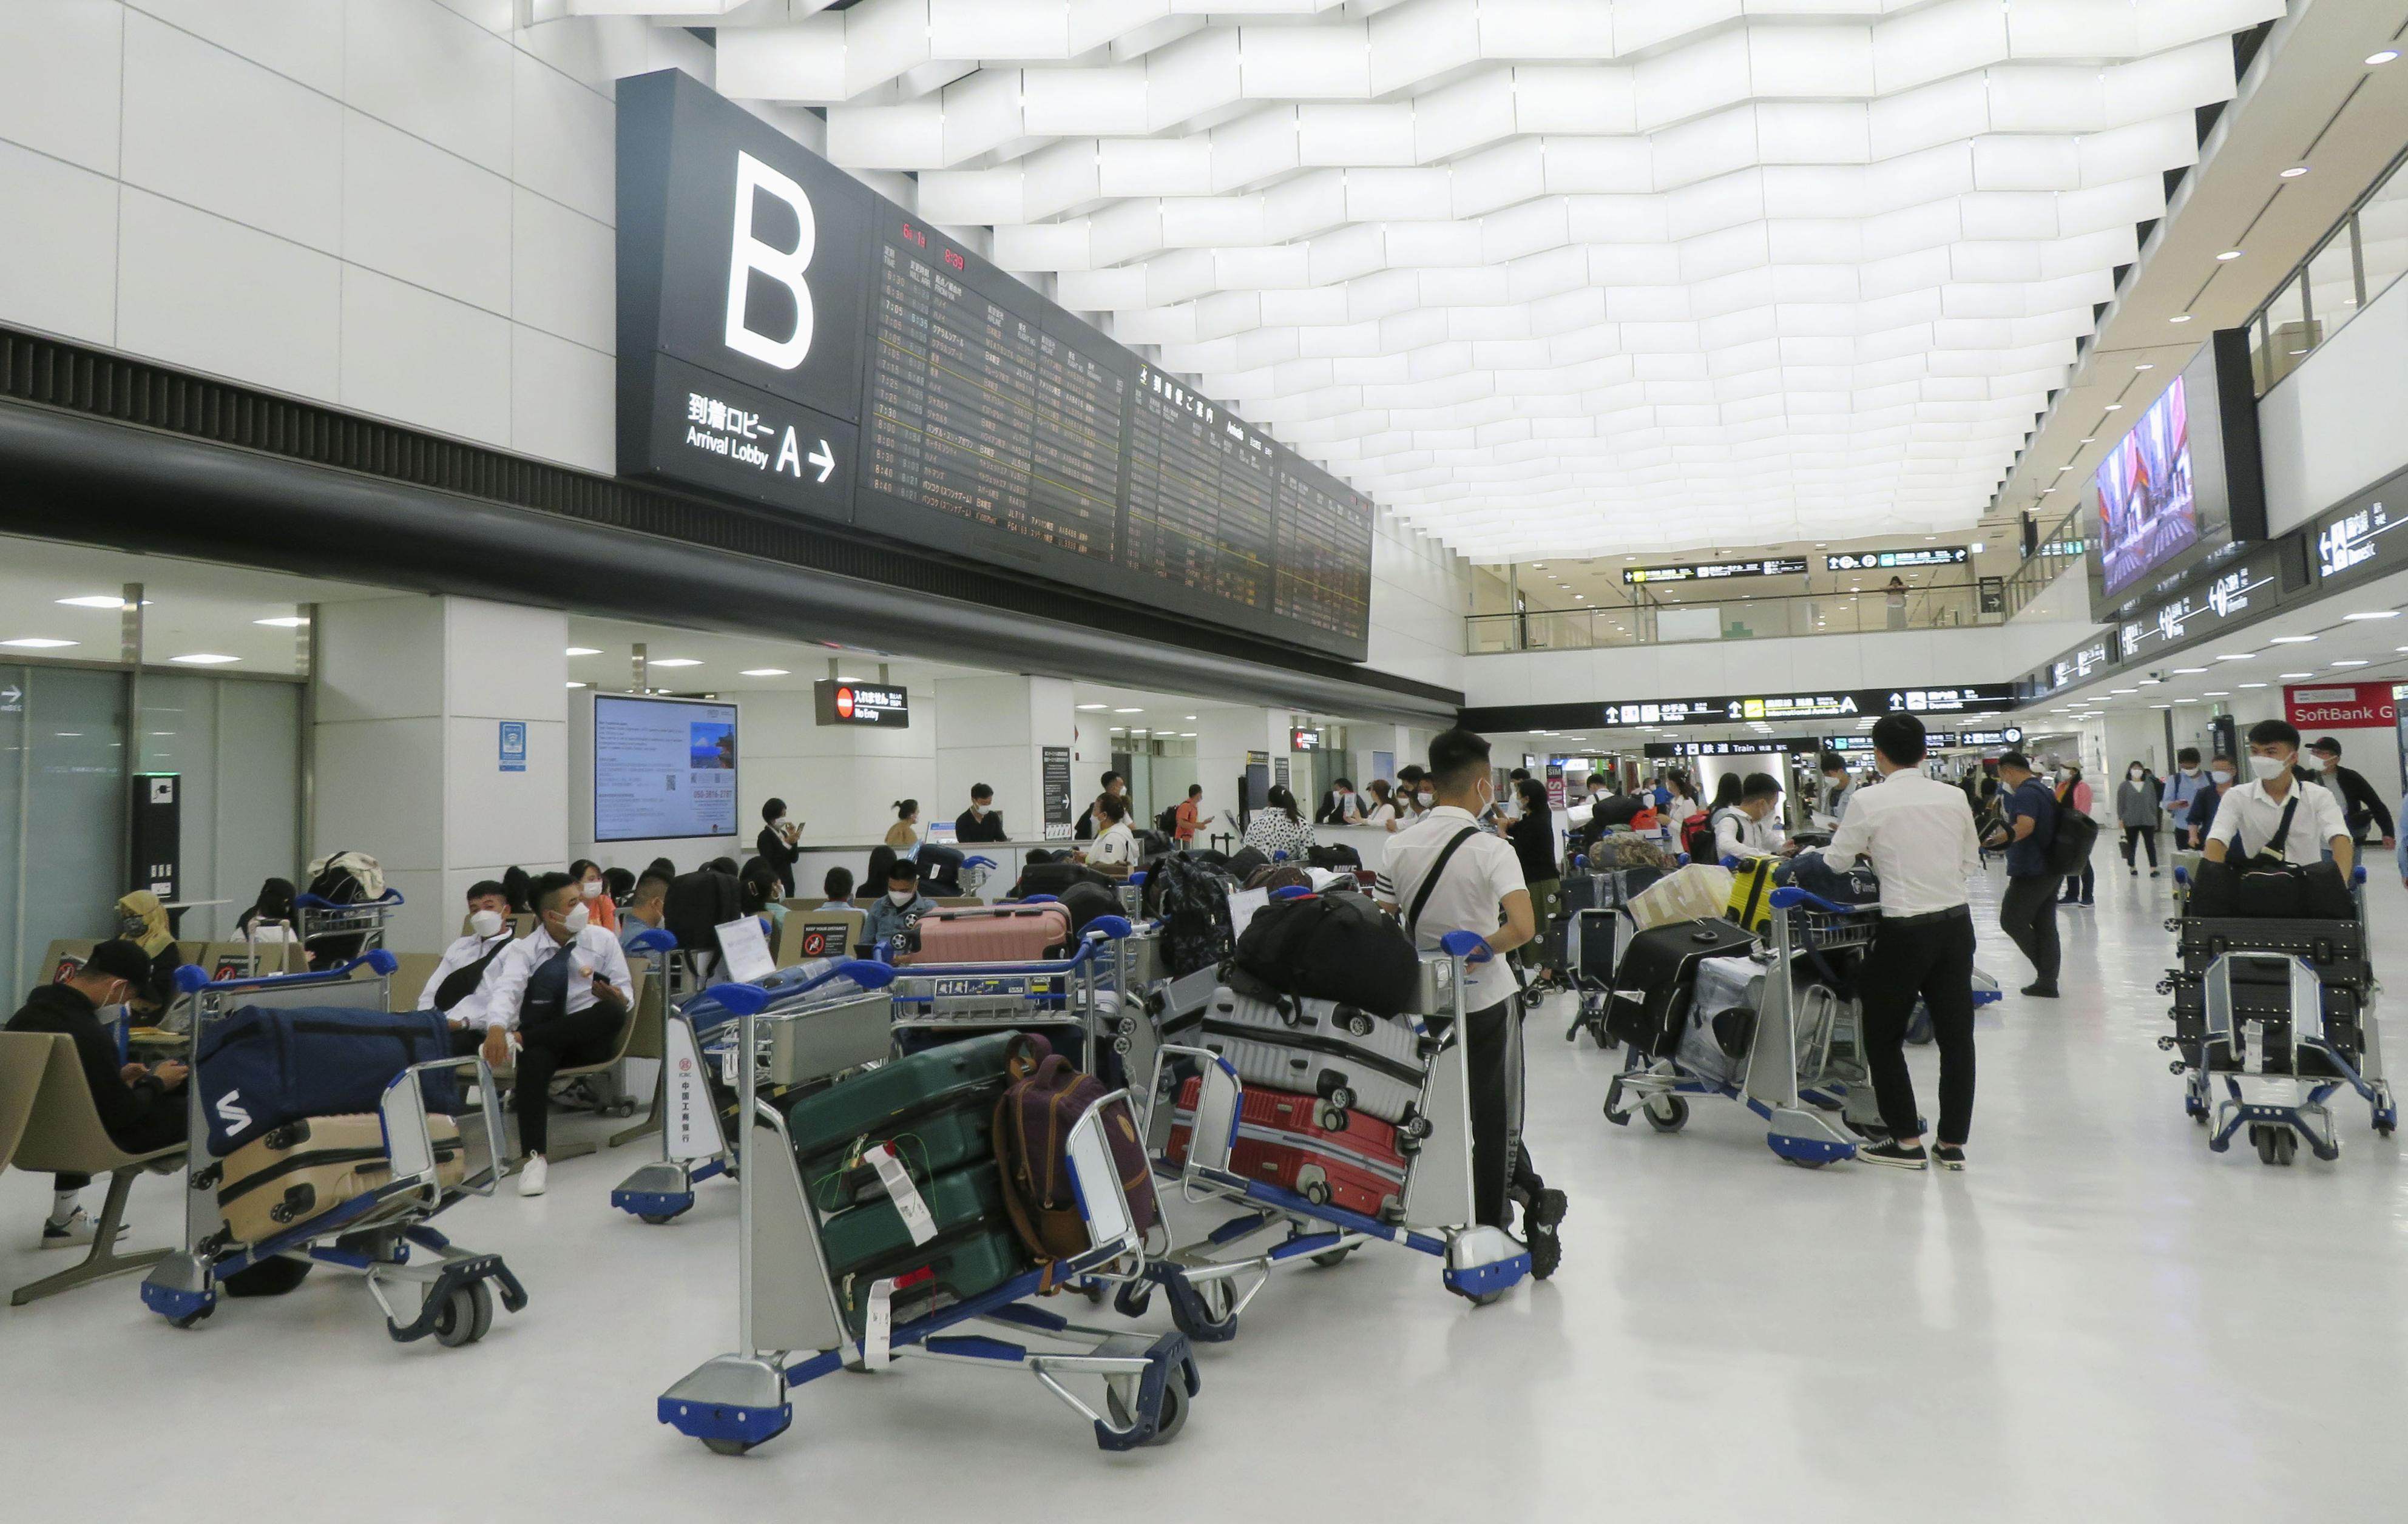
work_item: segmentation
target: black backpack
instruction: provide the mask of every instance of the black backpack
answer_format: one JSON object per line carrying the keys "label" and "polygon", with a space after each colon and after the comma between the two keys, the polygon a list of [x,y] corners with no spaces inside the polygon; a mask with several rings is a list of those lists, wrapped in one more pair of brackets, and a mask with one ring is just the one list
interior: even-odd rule
{"label": "black backpack", "polygon": [[1358,868],[1362,865],[1360,856],[1353,847],[1342,844],[1326,844],[1310,847],[1305,854],[1308,866],[1328,870]]}
{"label": "black backpack", "polygon": [[1259,848],[1250,846],[1241,846],[1238,851],[1227,858],[1226,865],[1231,876],[1242,883],[1271,862],[1269,855]]}
{"label": "black backpack", "polygon": [[1151,866],[1144,890],[1145,914],[1161,920],[1164,953],[1168,974],[1179,977],[1222,961],[1231,951],[1231,928],[1226,900],[1232,882],[1214,865],[1192,854],[1174,854]]}
{"label": "black backpack", "polygon": [[1379,1016],[1396,1016],[1412,1006],[1419,985],[1419,958],[1412,942],[1391,918],[1360,894],[1325,894],[1273,901],[1256,911],[1236,946],[1234,963],[1241,973],[1284,995],[1342,1002]]}
{"label": "black backpack", "polygon": [[1178,805],[1174,805],[1164,808],[1156,817],[1154,823],[1155,830],[1164,836],[1175,838],[1178,828]]}
{"label": "black backpack", "polygon": [[1058,896],[1061,904],[1069,915],[1074,937],[1082,935],[1090,924],[1099,917],[1120,914],[1122,908],[1117,890],[1107,885],[1081,881],[1067,886]]}
{"label": "black backpack", "polygon": [[1039,894],[1060,898],[1071,885],[1089,884],[1111,890],[1116,889],[1116,880],[1082,863],[1064,858],[1043,862],[1026,864],[1007,898],[1022,900]]}
{"label": "black backpack", "polygon": [[2045,851],[2045,863],[2050,873],[2059,876],[2079,874],[2089,862],[2099,835],[2099,826],[2095,819],[2051,793],[2056,805],[2053,836]]}
{"label": "black backpack", "polygon": [[740,882],[734,876],[705,869],[681,875],[671,880],[664,900],[663,928],[672,933],[681,948],[716,950],[716,927],[741,918]]}

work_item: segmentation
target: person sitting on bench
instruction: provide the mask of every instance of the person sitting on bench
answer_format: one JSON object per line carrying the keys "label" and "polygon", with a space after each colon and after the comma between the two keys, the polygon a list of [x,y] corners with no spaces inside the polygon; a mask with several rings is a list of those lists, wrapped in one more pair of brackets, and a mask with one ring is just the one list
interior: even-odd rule
{"label": "person sitting on bench", "polygon": [[496,966],[516,936],[507,917],[508,896],[498,880],[483,880],[471,885],[466,894],[470,932],[450,944],[418,997],[417,1009],[441,1011],[451,1030],[452,1053],[464,1057],[476,1051],[484,1040],[488,997],[495,980]]}
{"label": "person sitting on bench", "polygon": [[851,869],[838,866],[830,868],[824,877],[823,887],[824,902],[818,908],[822,910],[847,910],[854,908],[852,900],[855,880]]}
{"label": "person sitting on bench", "polygon": [[[103,1009],[128,1004],[153,976],[153,960],[134,941],[116,939],[99,943],[79,969],[63,981],[35,989],[7,1023],[8,1032],[62,1033],[72,1037],[99,1119],[114,1145],[129,1154],[148,1153],[180,1143],[186,1137],[187,1109],[179,1090],[189,1070],[174,1060],[149,1065],[121,1061],[118,1044],[99,1017]],[[90,1176],[78,1174],[54,1175],[53,1206],[42,1231],[41,1248],[89,1245],[94,1237],[94,1224],[77,1199]]]}
{"label": "person sitting on bench", "polygon": [[509,1063],[515,1047],[515,1103],[525,1160],[518,1186],[521,1196],[541,1195],[547,1187],[549,1086],[557,1069],[597,1064],[610,1058],[635,997],[618,936],[593,924],[576,880],[565,874],[547,873],[535,879],[529,893],[539,924],[504,954],[487,1001],[484,1056],[494,1069]]}
{"label": "person sitting on bench", "polygon": [[888,869],[885,895],[867,908],[861,935],[865,944],[874,948],[937,906],[934,901],[920,893],[920,867],[913,860],[898,857]]}
{"label": "person sitting on bench", "polygon": [[649,868],[636,881],[631,897],[621,912],[620,936],[623,947],[638,934],[663,927],[666,911],[666,900],[671,877]]}

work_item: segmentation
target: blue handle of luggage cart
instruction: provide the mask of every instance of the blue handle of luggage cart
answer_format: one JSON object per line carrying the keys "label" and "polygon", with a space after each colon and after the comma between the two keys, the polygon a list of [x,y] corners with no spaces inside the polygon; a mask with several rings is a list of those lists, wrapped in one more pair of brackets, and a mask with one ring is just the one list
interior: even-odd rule
{"label": "blue handle of luggage cart", "polygon": [[221,981],[210,981],[200,967],[190,964],[178,965],[171,977],[179,991],[184,993],[272,986],[289,988],[308,983],[330,983],[346,981],[355,970],[366,965],[380,976],[390,976],[397,968],[397,957],[389,950],[379,947],[333,969],[290,975],[267,975]]}
{"label": "blue handle of luggage cart", "polygon": [[2361,887],[2365,884],[2367,876],[2366,867],[2362,863],[2354,865],[2352,879],[2353,887]]}
{"label": "blue handle of luggage cart", "polygon": [[1305,886],[1285,886],[1268,890],[1268,899],[1275,901],[1284,901],[1312,896],[1316,890]]}
{"label": "blue handle of luggage cart", "polygon": [[772,997],[771,992],[758,986],[733,983],[714,985],[709,988],[706,993],[725,1010],[738,1017],[755,1015],[765,1008]]}
{"label": "blue handle of luggage cart", "polygon": [[1142,887],[1148,880],[1148,874],[1142,870],[1138,870],[1130,873],[1126,880],[1128,884],[1134,887]]}
{"label": "blue handle of luggage cart", "polygon": [[961,865],[965,867],[980,867],[992,869],[997,866],[996,862],[981,855],[973,855],[965,858]]}
{"label": "blue handle of luggage cart", "polygon": [[624,951],[643,954],[672,951],[679,946],[675,936],[665,928],[651,928],[636,933],[624,944]]}
{"label": "blue handle of luggage cart", "polygon": [[1088,933],[1101,933],[1107,940],[1121,940],[1132,934],[1133,928],[1128,919],[1116,915],[1102,915],[1096,917],[1088,923],[1085,929]]}
{"label": "blue handle of luggage cart", "polygon": [[1274,852],[1271,859],[1272,862],[1276,863],[1287,862],[1290,855],[1286,850],[1282,849]]}
{"label": "blue handle of luggage cart", "polygon": [[2177,886],[2187,888],[2191,881],[2191,876],[2187,868],[2178,865],[2173,870],[2175,882]]}
{"label": "blue handle of luggage cart", "polygon": [[1847,905],[1835,903],[1796,886],[1776,887],[1770,897],[1770,904],[1773,908],[1785,910],[1802,905],[1814,909],[1841,915],[1859,914],[1872,907],[1862,905]]}
{"label": "blue handle of luggage cart", "polygon": [[399,907],[407,902],[398,890],[389,890],[379,899],[340,904],[312,894],[303,893],[296,895],[294,902],[296,906],[319,909],[348,910]]}
{"label": "blue handle of luggage cart", "polygon": [[1440,948],[1451,956],[1463,958],[1468,963],[1479,963],[1490,961],[1495,954],[1484,935],[1466,930],[1458,930],[1442,934]]}

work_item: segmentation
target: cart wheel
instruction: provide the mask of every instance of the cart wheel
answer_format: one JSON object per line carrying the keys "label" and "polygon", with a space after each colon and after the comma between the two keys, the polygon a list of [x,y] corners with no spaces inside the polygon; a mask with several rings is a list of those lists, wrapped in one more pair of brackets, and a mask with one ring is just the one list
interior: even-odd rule
{"label": "cart wheel", "polygon": [[1341,1247],[1315,1254],[1312,1258],[1312,1262],[1318,1267],[1334,1268],[1344,1263],[1351,1256],[1357,1246],[1350,1245]]}
{"label": "cart wheel", "polygon": [[1234,1291],[1226,1278],[1188,1283],[1192,1296],[1172,1295],[1168,1300],[1175,1326],[1190,1339],[1199,1342],[1216,1342],[1225,1335],[1234,1318]]}
{"label": "cart wheel", "polygon": [[1476,1307],[1486,1307],[1501,1300],[1506,1294],[1506,1289],[1474,1293],[1461,1293]]}
{"label": "cart wheel", "polygon": [[2374,1131],[2381,1136],[2389,1137],[2393,1135],[2395,1129],[2394,1124],[2388,1121],[2379,1121],[2374,1124]]}
{"label": "cart wheel", "polygon": [[1153,1288],[1149,1282],[1130,1281],[1122,1284],[1113,1298],[1114,1309],[1123,1316],[1133,1318],[1143,1316],[1150,1303]]}
{"label": "cart wheel", "polygon": [[1810,1170],[1822,1168],[1829,1161],[1819,1159],[1806,1159],[1784,1156],[1785,1162],[1798,1167]]}
{"label": "cart wheel", "polygon": [[1642,1108],[1651,1126],[1660,1133],[1676,1133],[1684,1128],[1689,1117],[1689,1109],[1684,1098],[1671,1095],[1657,1095],[1649,1098]]}
{"label": "cart wheel", "polygon": [[674,1220],[679,1214],[669,1213],[638,1213],[639,1220],[652,1225],[663,1225]]}
{"label": "cart wheel", "polygon": [[1092,1304],[1100,1305],[1105,1302],[1108,1294],[1106,1286],[1102,1282],[1091,1280],[1080,1284],[1077,1289]]}
{"label": "cart wheel", "polygon": [[448,1347],[458,1347],[476,1342],[490,1329],[492,1317],[492,1300],[490,1291],[482,1281],[473,1281],[451,1289],[437,1317],[433,1331],[439,1345]]}
{"label": "cart wheel", "polygon": [[[2295,1144],[2291,1133],[2286,1129],[2261,1125],[2252,1125],[2250,1136],[2262,1163],[2271,1166],[2288,1165]],[[2292,1147],[2284,1147],[2287,1142]]]}
{"label": "cart wheel", "polygon": [[[1149,1443],[1154,1446],[1169,1443],[1182,1429],[1187,1416],[1188,1399],[1183,1383],[1175,1374],[1165,1382],[1154,1436]],[[1107,1387],[1108,1409],[1115,1427],[1126,1428],[1134,1422],[1126,1405],[1116,1387]]]}
{"label": "cart wheel", "polygon": [[188,1315],[168,1319],[170,1326],[179,1330],[190,1330],[209,1317],[214,1310],[214,1303]]}
{"label": "cart wheel", "polygon": [[721,1438],[707,1438],[703,1442],[708,1449],[715,1454],[725,1456],[739,1456],[748,1452],[761,1442]]}

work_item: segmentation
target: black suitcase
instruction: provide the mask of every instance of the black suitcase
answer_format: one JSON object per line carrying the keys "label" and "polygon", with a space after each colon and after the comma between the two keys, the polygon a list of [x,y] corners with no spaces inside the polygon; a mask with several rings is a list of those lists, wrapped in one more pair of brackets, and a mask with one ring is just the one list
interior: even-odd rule
{"label": "black suitcase", "polygon": [[[2236,1022],[2262,1021],[2270,1047],[2288,1047],[2291,1009],[2289,974],[2286,964],[2244,959],[2233,964],[2230,985]],[[2323,981],[2321,1004],[2326,1037],[2353,1067],[2357,1067],[2364,1047],[2365,992],[2355,984],[2328,977]],[[2199,1064],[2205,1033],[2205,977],[2203,973],[2173,973],[2164,983],[2172,997],[2175,1038],[2186,1063]],[[2340,1071],[2322,1056],[2303,1056],[2301,1073],[2306,1075],[2339,1078]]]}
{"label": "black suitcase", "polygon": [[2186,973],[2200,974],[2220,955],[2233,951],[2278,953],[2306,959],[2327,984],[2346,983],[2363,989],[2372,983],[2372,969],[2367,955],[2363,924],[2356,921],[2201,917],[2183,919],[2178,924],[2178,951]]}
{"label": "black suitcase", "polygon": [[1653,1057],[1670,1057],[1681,1033],[1689,990],[1700,960],[1753,952],[1756,940],[1745,929],[1730,921],[1713,918],[1667,924],[1638,933],[1623,953],[1613,981],[1616,994],[1608,1021],[1609,1034]]}

